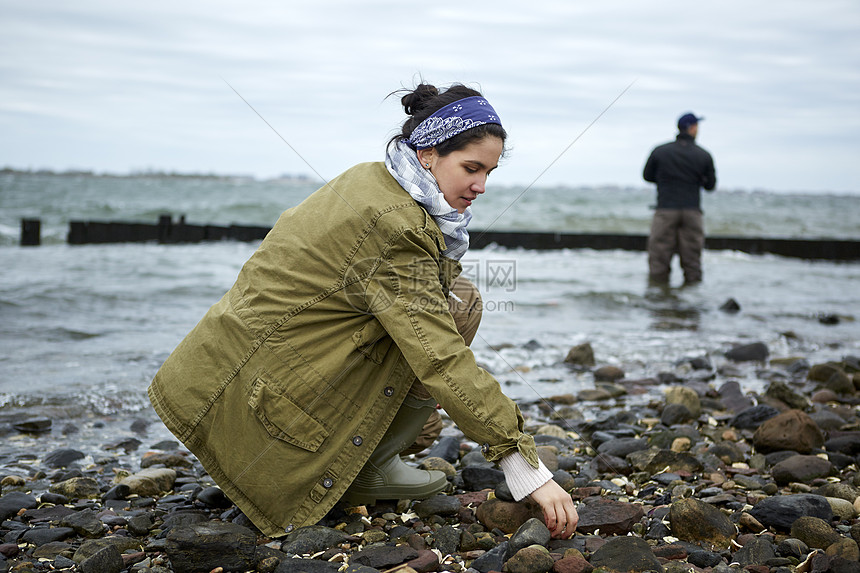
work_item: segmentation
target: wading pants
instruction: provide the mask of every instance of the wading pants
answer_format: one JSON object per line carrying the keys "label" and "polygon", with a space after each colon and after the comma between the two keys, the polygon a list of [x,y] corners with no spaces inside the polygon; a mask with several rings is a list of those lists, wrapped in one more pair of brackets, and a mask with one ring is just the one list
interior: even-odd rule
{"label": "wading pants", "polygon": [[704,244],[703,214],[699,209],[657,209],[654,214],[648,244],[649,277],[652,282],[668,284],[673,254],[678,253],[686,284],[702,281],[701,254]]}

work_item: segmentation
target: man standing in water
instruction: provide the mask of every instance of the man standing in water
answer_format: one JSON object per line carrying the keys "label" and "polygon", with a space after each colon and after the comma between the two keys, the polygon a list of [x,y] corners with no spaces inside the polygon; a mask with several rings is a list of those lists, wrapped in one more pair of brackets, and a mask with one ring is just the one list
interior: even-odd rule
{"label": "man standing in water", "polygon": [[659,145],[651,152],[643,171],[643,179],[657,184],[657,204],[653,219],[648,243],[649,263],[649,279],[654,284],[668,284],[673,254],[678,253],[686,284],[694,284],[702,281],[701,254],[704,244],[703,216],[700,206],[700,188],[711,191],[715,188],[716,180],[714,163],[710,153],[696,144],[695,139],[698,132],[698,122],[704,118],[687,113],[678,119],[678,134],[675,141]]}

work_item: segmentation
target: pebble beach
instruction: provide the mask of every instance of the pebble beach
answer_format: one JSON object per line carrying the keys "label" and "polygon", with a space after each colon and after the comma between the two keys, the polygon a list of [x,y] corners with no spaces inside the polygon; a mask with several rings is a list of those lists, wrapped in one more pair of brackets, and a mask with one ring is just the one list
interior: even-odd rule
{"label": "pebble beach", "polygon": [[[718,362],[709,354],[685,359],[649,378],[633,378],[619,366],[602,363],[588,342],[572,347],[560,366],[594,381],[588,388],[531,401],[518,400],[543,461],[576,502],[581,520],[572,539],[552,539],[535,505],[513,501],[501,473],[448,419],[441,437],[431,448],[407,459],[408,463],[447,472],[450,484],[447,493],[425,500],[397,500],[353,508],[340,503],[318,524],[292,531],[280,538],[265,538],[216,486],[195,458],[146,410],[128,418],[94,417],[67,424],[49,410],[2,415],[0,427],[0,572],[72,571],[93,572],[294,572],[339,571],[566,573],[597,571],[663,571],[811,573],[860,571],[860,473],[857,468],[860,451],[860,358],[848,354],[839,361],[812,363],[803,356],[774,358],[765,342],[748,342],[725,351]],[[740,383],[751,378],[759,381],[753,390]]]}

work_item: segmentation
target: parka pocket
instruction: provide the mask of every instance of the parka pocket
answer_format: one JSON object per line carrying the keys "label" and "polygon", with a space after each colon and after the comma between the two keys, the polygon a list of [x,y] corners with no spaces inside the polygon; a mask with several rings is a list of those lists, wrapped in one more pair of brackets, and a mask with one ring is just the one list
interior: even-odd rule
{"label": "parka pocket", "polygon": [[288,398],[283,392],[279,391],[279,384],[268,381],[262,376],[258,374],[252,385],[248,403],[260,421],[272,437],[294,445],[311,452],[316,452],[329,433],[328,429]]}
{"label": "parka pocket", "polygon": [[392,345],[393,341],[386,331],[376,319],[370,321],[360,329],[352,334],[352,340],[357,350],[367,358],[377,364],[381,364]]}

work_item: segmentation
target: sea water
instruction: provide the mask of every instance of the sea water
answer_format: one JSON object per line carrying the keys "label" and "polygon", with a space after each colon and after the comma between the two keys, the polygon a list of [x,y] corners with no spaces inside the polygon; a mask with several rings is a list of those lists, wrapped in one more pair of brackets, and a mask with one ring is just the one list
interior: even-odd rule
{"label": "sea water", "polygon": [[[149,381],[174,347],[229,287],[258,243],[230,242],[172,245],[147,244],[66,245],[65,238],[70,220],[119,220],[155,223],[159,214],[184,215],[189,223],[272,225],[282,210],[298,203],[320,184],[304,179],[257,181],[247,178],[141,176],[127,177],[2,173],[0,177],[0,413],[51,412],[60,418],[151,413],[145,391]],[[590,342],[598,363],[620,366],[630,379],[653,376],[693,357],[706,357],[717,367],[733,344],[766,342],[772,357],[801,356],[814,363],[860,354],[860,265],[708,250],[703,255],[704,283],[683,289],[676,262],[671,289],[648,288],[645,252],[579,250],[533,251],[492,247],[470,251],[463,259],[466,274],[478,284],[484,296],[484,317],[473,347],[478,362],[495,375],[508,395],[523,402],[593,387],[591,374],[569,368],[562,362],[572,345]],[[492,188],[473,204],[474,229],[580,232],[647,233],[654,190],[610,187]],[[755,191],[719,191],[703,198],[707,231],[714,235],[860,239],[857,215],[860,195],[793,195]],[[39,218],[42,222],[42,247],[18,247],[21,218]],[[765,380],[752,368],[742,382],[746,390],[760,389]],[[731,297],[742,307],[734,315],[719,309]]]}

